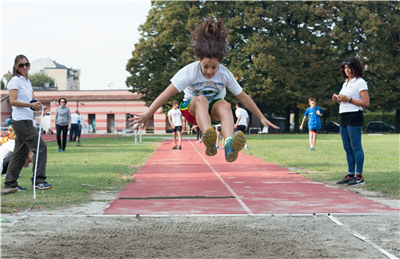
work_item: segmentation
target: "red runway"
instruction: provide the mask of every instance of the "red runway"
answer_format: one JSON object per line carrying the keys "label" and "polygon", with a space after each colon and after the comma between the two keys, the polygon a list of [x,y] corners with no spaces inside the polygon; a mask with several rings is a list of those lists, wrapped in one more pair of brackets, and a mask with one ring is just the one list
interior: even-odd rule
{"label": "red runway", "polygon": [[242,153],[234,163],[227,163],[224,158],[224,150],[220,149],[216,157],[205,156],[203,144],[196,144],[194,140],[184,140],[182,150],[170,150],[173,146],[172,140],[166,140],[137,173],[132,178],[133,182],[123,188],[114,202],[105,210],[103,214],[182,215],[207,214],[300,214],[323,213],[387,213],[399,211],[346,190],[320,182],[316,182],[297,174],[291,174],[289,170]]}

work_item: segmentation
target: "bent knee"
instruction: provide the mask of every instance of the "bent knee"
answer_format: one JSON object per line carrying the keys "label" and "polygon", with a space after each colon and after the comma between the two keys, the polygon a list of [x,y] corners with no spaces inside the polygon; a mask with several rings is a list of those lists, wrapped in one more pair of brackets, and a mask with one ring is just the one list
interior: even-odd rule
{"label": "bent knee", "polygon": [[205,96],[201,95],[200,96],[196,96],[194,101],[196,102],[194,103],[203,103],[201,104],[206,103],[208,104],[208,100]]}

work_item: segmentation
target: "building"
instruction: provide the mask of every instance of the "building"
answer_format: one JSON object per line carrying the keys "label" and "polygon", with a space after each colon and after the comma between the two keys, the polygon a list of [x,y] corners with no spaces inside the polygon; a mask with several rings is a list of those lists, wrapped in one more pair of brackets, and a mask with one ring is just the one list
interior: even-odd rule
{"label": "building", "polygon": [[[48,112],[43,123],[47,122],[42,128],[47,131],[49,127],[55,130],[55,118],[56,108],[59,106],[58,101],[62,97],[67,99],[67,105],[73,114],[77,109],[83,117],[85,121],[89,126],[84,129],[83,133],[96,133],[100,134],[111,133],[117,133],[124,129],[129,129],[127,122],[132,113],[143,113],[149,109],[141,99],[140,101],[140,95],[126,90],[113,90],[103,91],[105,90],[69,91],[34,91],[35,97],[49,108]],[[143,133],[165,134],[168,123],[166,115],[162,112],[160,107],[148,122]],[[2,125],[9,117],[12,111],[9,103],[7,90],[1,90],[1,119]],[[40,115],[35,115],[38,125],[40,122]]]}
{"label": "building", "polygon": [[43,71],[49,76],[55,80],[56,86],[58,90],[80,90],[80,78],[81,70],[79,69],[67,68],[67,67],[49,59],[45,59],[41,58],[43,59],[38,59],[32,62],[29,74],[32,74]]}

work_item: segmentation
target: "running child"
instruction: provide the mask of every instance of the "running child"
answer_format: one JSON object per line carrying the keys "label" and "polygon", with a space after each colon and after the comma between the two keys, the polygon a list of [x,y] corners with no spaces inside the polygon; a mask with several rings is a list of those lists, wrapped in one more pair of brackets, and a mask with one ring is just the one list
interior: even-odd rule
{"label": "running child", "polygon": [[211,124],[221,124],[222,134],[225,139],[225,158],[227,162],[232,162],[236,160],[239,152],[244,146],[246,142],[244,134],[240,131],[234,133],[234,123],[230,104],[224,100],[227,88],[237,97],[239,101],[258,117],[264,126],[270,126],[279,130],[279,128],[266,119],[253,101],[242,89],[233,75],[221,62],[228,52],[228,31],[223,24],[222,19],[217,20],[212,17],[208,17],[205,21],[201,22],[191,33],[191,46],[195,54],[199,60],[190,64],[179,70],[171,80],[171,84],[159,95],[149,108],[147,112],[140,114],[134,114],[134,118],[130,119],[133,124],[138,123],[137,127],[147,122],[159,107],[165,103],[170,97],[175,95],[180,92],[184,91],[185,95],[183,101],[180,105],[180,110],[188,122],[194,125],[198,125],[203,134],[203,142],[206,148],[205,155],[212,156],[217,155],[216,143],[217,135]]}
{"label": "running child", "polygon": [[322,115],[323,110],[318,106],[316,106],[316,102],[314,98],[310,98],[309,101],[310,107],[306,109],[303,120],[301,124],[300,129],[301,130],[303,129],[303,125],[307,116],[309,117],[308,121],[309,135],[310,151],[316,151],[314,147],[315,147],[316,140],[318,132],[318,131],[321,127],[321,123],[320,118]]}
{"label": "running child", "polygon": [[[181,118],[182,114],[179,108],[179,102],[175,100],[171,103],[173,104],[173,109],[169,110],[168,114],[167,114],[169,122],[170,123],[172,127],[173,135],[174,147],[171,149],[177,149],[181,150],[182,136],[182,120]],[[177,144],[177,140],[176,138],[178,134],[179,142],[179,148]]]}

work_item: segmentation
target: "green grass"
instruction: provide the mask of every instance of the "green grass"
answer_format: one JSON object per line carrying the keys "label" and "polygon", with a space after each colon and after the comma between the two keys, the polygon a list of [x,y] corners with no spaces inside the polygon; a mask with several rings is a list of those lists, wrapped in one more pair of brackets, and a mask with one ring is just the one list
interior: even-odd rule
{"label": "green grass", "polygon": [[[83,139],[81,147],[77,147],[73,144],[67,142],[66,153],[56,151],[58,147],[56,142],[47,142],[48,152],[47,171],[47,182],[53,184],[54,188],[47,190],[37,190],[37,203],[35,207],[41,206],[48,209],[70,205],[77,205],[91,201],[91,192],[94,190],[119,190],[130,181],[132,176],[146,161],[155,151],[159,139],[144,139],[143,142],[155,142],[151,143],[134,145],[134,138],[118,139],[111,138],[105,138]],[[30,188],[31,184],[32,167],[22,169],[18,182],[20,186],[27,187],[29,190],[2,196],[1,203],[1,213],[20,212],[30,207],[34,201],[33,196],[33,190]],[[1,176],[2,187],[5,179]],[[93,187],[84,186],[83,184],[93,185]]]}
{"label": "green grass", "polygon": [[[258,138],[257,135],[246,136],[248,141],[249,149],[245,153],[251,155],[287,168],[295,168],[299,172],[321,172],[317,174],[305,174],[305,176],[317,181],[323,181],[332,184],[341,179],[347,174],[347,166],[346,157],[339,134],[318,135],[316,146],[316,152],[309,151],[308,133],[300,135],[270,135]],[[362,141],[365,157],[363,174],[365,178],[366,184],[362,187],[373,191],[378,191],[394,198],[400,198],[400,180],[399,159],[399,134],[386,134],[381,136],[373,135],[362,135]]]}

